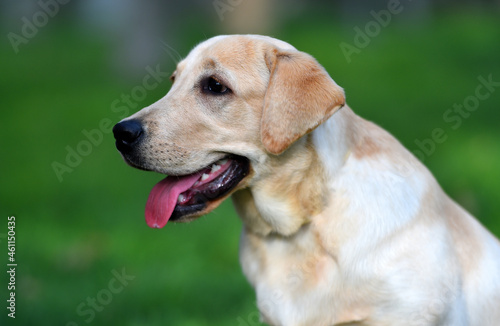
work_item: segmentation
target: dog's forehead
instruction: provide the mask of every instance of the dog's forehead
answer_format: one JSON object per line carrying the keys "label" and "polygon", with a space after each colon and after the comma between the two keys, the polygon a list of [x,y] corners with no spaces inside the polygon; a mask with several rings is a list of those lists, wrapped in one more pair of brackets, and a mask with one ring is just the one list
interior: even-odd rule
{"label": "dog's forehead", "polygon": [[202,52],[200,53],[208,52],[219,53],[243,52],[249,54],[257,48],[257,49],[271,45],[283,50],[296,50],[293,46],[283,41],[271,37],[259,35],[221,35],[209,39],[201,43],[192,50],[191,53]]}
{"label": "dog's forehead", "polygon": [[201,43],[191,50],[187,57],[178,64],[177,71],[183,70],[186,66],[192,66],[209,63],[217,62],[227,64],[235,63],[237,65],[244,61],[263,55],[264,49],[272,46],[282,50],[293,51],[297,51],[293,46],[283,41],[271,37],[258,35],[223,35],[211,38]]}
{"label": "dog's forehead", "polygon": [[284,50],[294,50],[294,47],[288,43],[278,39],[267,36],[259,35],[250,35],[224,35],[213,37],[199,44],[196,48],[208,48],[219,45],[243,46],[246,44],[250,43],[259,44],[257,43],[266,44],[271,44],[275,46]]}

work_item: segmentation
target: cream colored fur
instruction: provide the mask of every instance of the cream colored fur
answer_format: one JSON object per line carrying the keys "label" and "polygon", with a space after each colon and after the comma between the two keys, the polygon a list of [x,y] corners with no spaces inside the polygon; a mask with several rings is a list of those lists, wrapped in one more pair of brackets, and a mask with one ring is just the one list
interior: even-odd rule
{"label": "cream colored fur", "polygon": [[[271,325],[300,326],[364,325],[379,326],[500,326],[500,242],[444,193],[430,172],[389,133],[355,115],[345,103],[344,92],[312,57],[279,40],[260,36],[220,36],[201,43],[178,65],[172,89],[164,98],[132,116],[144,123],[150,145],[141,154],[145,165],[152,170],[169,174],[187,174],[200,169],[229,153],[249,158],[252,171],[231,196],[243,223],[240,258],[244,273],[255,289],[262,319]],[[231,90],[230,96],[212,97],[202,93],[195,87],[201,77],[215,75]],[[208,207],[204,214],[217,206],[221,200]]]}

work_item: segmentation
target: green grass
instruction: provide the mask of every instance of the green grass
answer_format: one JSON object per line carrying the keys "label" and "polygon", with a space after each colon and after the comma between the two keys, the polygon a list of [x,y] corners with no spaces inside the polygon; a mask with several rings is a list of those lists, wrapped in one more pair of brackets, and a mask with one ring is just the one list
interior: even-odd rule
{"label": "green grass", "polygon": [[[169,225],[161,230],[148,229],[144,221],[143,212],[148,192],[162,176],[132,169],[123,162],[115,149],[112,135],[107,133],[99,145],[59,182],[51,166],[54,161],[65,163],[66,145],[75,148],[84,138],[81,131],[97,128],[104,117],[118,122],[119,114],[111,111],[111,103],[140,83],[140,79],[129,84],[117,83],[104,55],[111,50],[101,41],[81,36],[75,29],[52,29],[45,30],[45,36],[25,46],[16,56],[5,42],[0,47],[0,86],[2,90],[1,169],[0,205],[2,216],[13,215],[17,216],[17,325],[85,325],[90,315],[75,311],[90,298],[103,294],[114,276],[111,272],[124,270],[134,278],[88,323],[95,325],[237,325],[243,320],[254,326],[252,315],[256,310],[253,292],[242,275],[238,262],[238,241],[241,224],[228,201],[210,215],[188,225]],[[443,113],[473,93],[478,83],[477,77],[491,75],[500,82],[500,23],[496,17],[471,13],[440,18],[421,27],[409,28],[396,20],[347,64],[337,44],[351,41],[354,35],[352,28],[339,28],[334,21],[323,16],[290,23],[275,35],[314,55],[346,91],[349,105],[359,114],[383,126],[412,150],[416,150],[415,139],[429,138],[434,128],[442,128],[448,136],[425,161],[447,192],[476,216],[496,235],[500,235],[499,194],[500,133],[498,127],[500,115],[500,90],[494,93],[455,131],[443,119]],[[166,80],[137,105],[145,106],[159,98],[170,89]],[[194,45],[193,35],[202,35],[191,30],[185,48]],[[0,281],[2,287],[8,282],[3,272]],[[5,324],[6,315],[1,313],[0,324]],[[5,259],[5,239],[0,239]],[[172,63],[164,63],[165,69],[173,69]],[[6,301],[6,292],[2,291],[1,299]]]}

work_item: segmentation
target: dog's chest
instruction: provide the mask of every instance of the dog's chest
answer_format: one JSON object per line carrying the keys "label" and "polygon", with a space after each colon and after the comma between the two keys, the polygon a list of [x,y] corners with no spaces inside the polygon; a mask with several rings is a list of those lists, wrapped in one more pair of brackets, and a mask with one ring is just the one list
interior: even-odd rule
{"label": "dog's chest", "polygon": [[345,307],[346,300],[338,300],[338,298],[349,299],[349,292],[342,283],[338,268],[333,257],[323,249],[308,225],[302,230],[292,237],[263,237],[243,232],[242,236],[240,257],[243,271],[255,289],[257,298],[257,304],[264,320],[271,325],[322,325],[329,326],[334,325],[341,321],[350,321],[361,320],[365,310],[358,307]]}

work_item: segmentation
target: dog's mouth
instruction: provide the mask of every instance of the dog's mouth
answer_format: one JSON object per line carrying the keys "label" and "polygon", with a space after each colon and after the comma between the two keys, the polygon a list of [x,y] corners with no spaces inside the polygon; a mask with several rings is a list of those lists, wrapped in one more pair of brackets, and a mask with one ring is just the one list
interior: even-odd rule
{"label": "dog's mouth", "polygon": [[169,176],[164,179],[154,186],[148,198],[146,206],[145,215],[148,226],[155,228],[161,228],[165,226],[169,220],[174,221],[187,221],[193,218],[207,213],[214,208],[234,190],[249,173],[250,167],[248,159],[240,156],[236,156],[232,155],[218,161],[192,174],[181,176]]}

